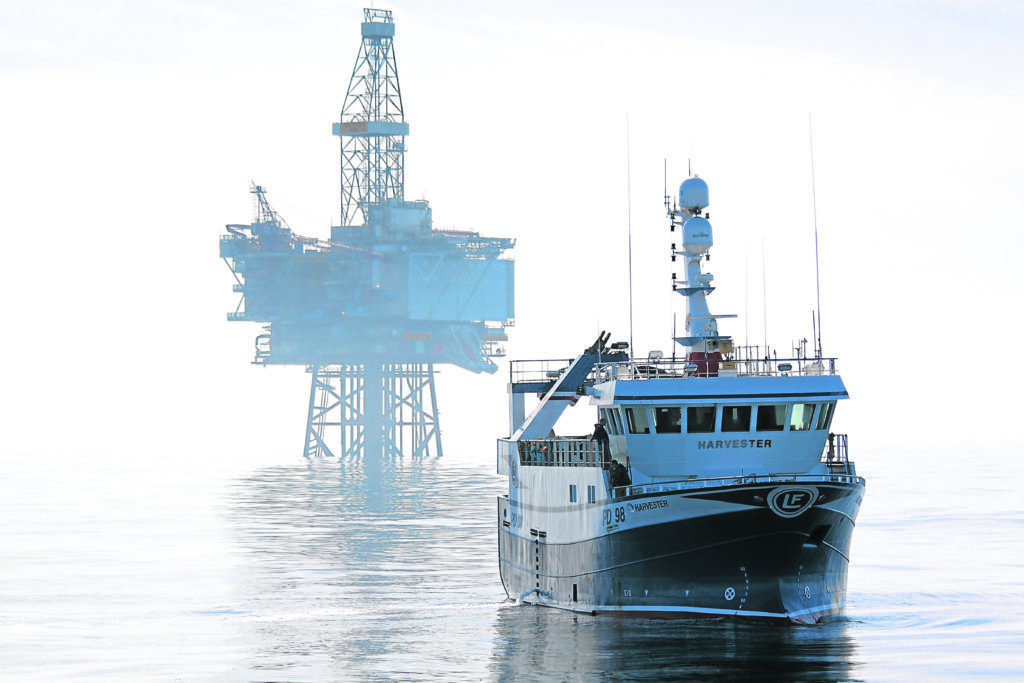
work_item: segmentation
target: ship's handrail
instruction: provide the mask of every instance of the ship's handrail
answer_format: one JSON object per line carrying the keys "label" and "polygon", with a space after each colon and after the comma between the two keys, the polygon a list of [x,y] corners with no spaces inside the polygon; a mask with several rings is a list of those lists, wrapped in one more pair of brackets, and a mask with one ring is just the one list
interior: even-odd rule
{"label": "ship's handrail", "polygon": [[827,464],[830,472],[851,474],[855,473],[853,463],[849,460],[848,445],[848,435],[829,433],[828,438],[821,457],[820,462]]}
{"label": "ship's handrail", "polygon": [[[715,361],[702,361],[699,365],[681,358],[671,359],[635,359],[612,363],[598,363],[593,372],[595,381],[625,380],[719,376],[812,376],[837,374],[836,365],[838,359],[834,357],[826,358],[730,358]],[[708,364],[717,364],[717,369],[709,372],[707,368]]]}
{"label": "ship's handrail", "polygon": [[830,433],[821,457],[821,462],[830,464],[837,463],[849,463],[848,446],[848,435]]}
{"label": "ship's handrail", "polygon": [[800,483],[804,484],[829,483],[864,484],[865,480],[861,477],[849,474],[833,473],[817,475],[797,474],[753,475],[699,479],[691,479],[682,481],[635,485],[613,489],[614,498],[639,495],[673,492],[687,490],[733,486],[747,484],[784,483]]}
{"label": "ship's handrail", "polygon": [[510,379],[513,384],[540,382],[553,382],[575,359],[533,359],[531,360],[513,360],[510,364]]}
{"label": "ship's handrail", "polygon": [[596,442],[585,437],[561,438],[512,441],[508,439],[499,439],[499,456],[511,453],[513,448],[517,449],[520,464],[528,466],[579,467],[605,467],[606,461],[610,463],[610,455]]}

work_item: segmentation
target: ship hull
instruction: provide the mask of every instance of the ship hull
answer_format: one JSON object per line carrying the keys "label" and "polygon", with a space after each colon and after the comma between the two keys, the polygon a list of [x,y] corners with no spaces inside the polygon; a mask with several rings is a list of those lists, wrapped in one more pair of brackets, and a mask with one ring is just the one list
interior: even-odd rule
{"label": "ship hull", "polygon": [[[777,485],[746,484],[706,490],[648,494],[617,499],[579,509],[545,510],[499,498],[499,544],[500,572],[508,597],[530,603],[599,614],[685,618],[735,618],[765,621],[812,623],[840,612],[844,606],[851,537],[864,488],[862,479],[848,482],[813,486],[814,502],[800,506],[798,493],[785,498],[787,491],[809,490]],[[598,516],[598,533],[559,540],[563,517],[577,519],[581,516]],[[510,507],[530,523],[522,530],[506,524]],[[794,515],[784,504],[791,498],[802,508]]]}

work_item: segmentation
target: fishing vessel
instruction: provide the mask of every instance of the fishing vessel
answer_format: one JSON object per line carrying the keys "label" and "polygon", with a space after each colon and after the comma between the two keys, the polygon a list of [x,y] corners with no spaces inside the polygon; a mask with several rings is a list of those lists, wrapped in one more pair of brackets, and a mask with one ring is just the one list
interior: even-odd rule
{"label": "fishing vessel", "polygon": [[[637,359],[626,342],[614,342],[605,331],[575,359],[514,361],[510,365],[510,438],[498,439],[498,472],[508,477],[508,494],[498,497],[499,573],[510,600],[595,614],[701,618],[731,618],[812,624],[844,609],[852,532],[866,487],[849,458],[847,436],[830,431],[837,403],[849,397],[833,358],[822,355],[819,335],[811,353],[799,345],[789,359],[763,347],[740,346],[717,328],[721,315],[711,314],[707,299],[714,289],[712,274],[701,269],[713,244],[707,182],[693,175],[681,184],[677,200],[665,200],[671,230],[682,234],[681,249],[672,244],[671,260],[685,262],[685,279],[673,277],[673,287],[687,303],[686,335],[673,339],[683,349],[669,358],[657,350]],[[592,435],[556,436],[555,425],[567,410],[595,410],[598,422]],[[530,414],[525,413],[529,396],[540,398]]]}

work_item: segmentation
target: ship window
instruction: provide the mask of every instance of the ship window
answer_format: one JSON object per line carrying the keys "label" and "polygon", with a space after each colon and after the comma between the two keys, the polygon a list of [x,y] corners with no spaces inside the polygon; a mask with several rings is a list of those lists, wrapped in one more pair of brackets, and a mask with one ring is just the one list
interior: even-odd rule
{"label": "ship window", "polygon": [[751,406],[723,406],[721,432],[746,432],[750,430]]}
{"label": "ship window", "polygon": [[655,417],[655,424],[657,433],[681,433],[681,408],[677,407],[657,407],[654,409]]}
{"label": "ship window", "polygon": [[596,486],[592,485],[588,485],[587,489],[588,497],[588,503],[592,504],[596,502]]}
{"label": "ship window", "polygon": [[835,402],[822,404],[815,428],[817,430],[823,430],[828,429],[834,409]]}
{"label": "ship window", "polygon": [[574,503],[577,502],[577,486],[570,484],[569,487],[569,495],[570,503]]}
{"label": "ship window", "polygon": [[608,409],[599,409],[599,415],[600,419],[604,419],[607,423],[606,430],[609,434],[617,434],[616,425],[612,410]]}
{"label": "ship window", "polygon": [[757,431],[782,431],[784,427],[786,409],[786,405],[760,405],[757,409],[756,427]]}
{"label": "ship window", "polygon": [[794,404],[792,410],[790,421],[790,429],[793,431],[805,431],[810,429],[815,404]]}
{"label": "ship window", "polygon": [[650,425],[648,416],[648,412],[646,408],[625,408],[630,434],[650,434]]}
{"label": "ship window", "polygon": [[623,424],[622,414],[620,410],[616,409],[611,412],[613,416],[615,425],[615,433],[618,435],[624,434],[625,430]]}
{"label": "ship window", "polygon": [[607,424],[606,429],[610,435],[619,435],[623,433],[621,418],[620,414],[618,410],[609,408],[610,409],[601,409],[601,416],[607,420]]}
{"label": "ship window", "polygon": [[687,433],[707,433],[714,432],[715,428],[715,422],[716,408],[713,406],[692,406],[687,408]]}

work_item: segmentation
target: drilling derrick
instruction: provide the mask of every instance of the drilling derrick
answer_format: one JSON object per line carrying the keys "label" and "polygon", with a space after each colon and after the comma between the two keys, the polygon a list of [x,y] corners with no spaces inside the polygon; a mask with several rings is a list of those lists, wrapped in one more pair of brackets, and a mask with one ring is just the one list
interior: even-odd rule
{"label": "drilling derrick", "polygon": [[434,378],[436,365],[450,364],[475,372],[495,372],[494,356],[503,355],[504,329],[514,321],[514,263],[502,255],[515,244],[512,239],[485,237],[470,231],[434,230],[428,202],[404,200],[404,155],[409,126],[405,121],[393,42],[395,29],[390,10],[366,9],[361,27],[362,40],[338,122],[333,124],[333,133],[341,138],[341,220],[328,241],[296,235],[272,207],[262,187],[253,185],[257,216],[251,225],[227,225],[228,234],[221,237],[221,254],[234,275],[241,300],[228,320],[264,322],[264,331],[256,337],[255,364],[302,364],[311,375],[304,453],[308,456],[394,457],[442,454]]}
{"label": "drilling derrick", "polygon": [[395,27],[389,10],[365,9],[361,43],[350,80],[339,122],[333,125],[333,134],[341,137],[341,226],[368,225],[370,205],[379,205],[388,199],[404,199],[404,140],[410,128],[405,121],[393,42]]}

